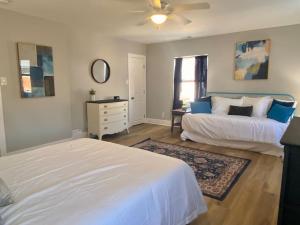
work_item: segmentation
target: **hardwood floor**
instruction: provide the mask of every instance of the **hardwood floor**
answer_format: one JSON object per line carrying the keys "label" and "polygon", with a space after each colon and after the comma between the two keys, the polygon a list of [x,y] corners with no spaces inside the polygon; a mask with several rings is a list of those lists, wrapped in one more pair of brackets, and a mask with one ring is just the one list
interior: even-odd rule
{"label": "hardwood floor", "polygon": [[279,201],[280,190],[282,169],[282,162],[280,158],[264,155],[243,150],[238,150],[221,147],[210,146],[189,141],[185,142],[181,141],[179,132],[177,131],[171,134],[169,127],[147,124],[143,124],[130,128],[130,134],[114,135],[109,137],[105,137],[104,140],[129,146],[139,142],[145,139],[150,138],[168,143],[178,144],[184,146],[195,147],[206,151],[222,153],[228,155],[241,157],[251,159],[251,163],[224,201],[219,201],[206,197],[205,198],[208,205],[208,212],[195,220],[191,225],[276,225]]}

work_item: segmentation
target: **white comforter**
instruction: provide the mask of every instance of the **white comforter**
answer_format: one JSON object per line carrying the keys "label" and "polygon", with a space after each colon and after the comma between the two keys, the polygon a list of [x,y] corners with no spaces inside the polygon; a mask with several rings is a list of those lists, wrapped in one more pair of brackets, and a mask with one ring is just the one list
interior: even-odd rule
{"label": "white comforter", "polygon": [[221,115],[211,114],[186,114],[183,118],[182,125],[183,129],[188,132],[201,134],[203,136],[211,139],[239,141],[252,142],[265,143],[272,144],[276,146],[280,146],[280,140],[286,129],[289,124],[285,124],[266,118],[261,118],[238,116]]}
{"label": "white comforter", "polygon": [[8,185],[16,201],[13,205],[0,209],[0,214],[5,221],[5,225],[149,225],[185,225],[207,210],[203,197],[191,168],[184,162],[176,159],[133,148],[90,139],[80,139],[73,141],[59,144],[28,152],[0,158],[0,176]]}

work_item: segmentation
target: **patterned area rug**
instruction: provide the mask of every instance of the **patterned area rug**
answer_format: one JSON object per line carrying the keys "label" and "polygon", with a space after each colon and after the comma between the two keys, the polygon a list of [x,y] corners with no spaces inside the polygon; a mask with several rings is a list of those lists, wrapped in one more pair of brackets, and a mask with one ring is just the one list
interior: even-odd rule
{"label": "patterned area rug", "polygon": [[250,164],[251,160],[236,157],[213,153],[192,148],[171,144],[156,141],[148,139],[132,146],[138,148],[180,159],[186,162],[194,170],[196,177],[204,195],[221,201],[224,200],[227,195],[238,180],[249,164]]}

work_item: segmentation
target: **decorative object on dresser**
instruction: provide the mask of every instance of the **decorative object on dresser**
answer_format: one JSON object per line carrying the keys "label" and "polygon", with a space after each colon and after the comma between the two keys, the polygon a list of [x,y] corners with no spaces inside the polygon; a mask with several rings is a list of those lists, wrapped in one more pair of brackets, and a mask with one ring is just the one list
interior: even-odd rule
{"label": "decorative object on dresser", "polygon": [[90,89],[89,93],[90,95],[90,101],[95,101],[96,99],[96,91],[94,89]]}
{"label": "decorative object on dresser", "polygon": [[53,59],[52,48],[47,46],[43,46],[34,44],[24,43],[17,43],[19,66],[19,75],[21,95],[22,98],[45,97],[51,96],[55,96],[54,79]]}
{"label": "decorative object on dresser", "polygon": [[102,139],[102,136],[106,134],[112,134],[124,131],[126,129],[128,133],[128,100],[119,99],[121,100],[108,99],[110,100],[105,100],[93,101],[87,102],[87,108],[88,130],[88,136],[91,137],[97,135],[99,139]]}
{"label": "decorative object on dresser", "polygon": [[281,193],[279,210],[278,221],[278,225],[299,225],[300,205],[300,163],[299,165],[300,157],[300,117],[295,117],[291,122],[287,130],[283,136],[281,140],[281,144],[285,146],[284,151],[284,161],[282,179]]}
{"label": "decorative object on dresser", "polygon": [[106,61],[102,59],[97,59],[92,63],[91,70],[91,74],[94,81],[101,84],[105,83],[109,80],[110,76],[110,67],[107,61]]}

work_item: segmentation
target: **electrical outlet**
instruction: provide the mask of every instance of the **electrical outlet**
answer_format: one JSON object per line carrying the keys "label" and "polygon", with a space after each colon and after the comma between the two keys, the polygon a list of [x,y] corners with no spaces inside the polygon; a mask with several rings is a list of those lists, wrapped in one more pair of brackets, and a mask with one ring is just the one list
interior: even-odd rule
{"label": "electrical outlet", "polygon": [[165,116],[165,112],[162,112],[162,117],[164,120]]}
{"label": "electrical outlet", "polygon": [[7,78],[5,77],[0,77],[0,86],[6,86],[7,84]]}

